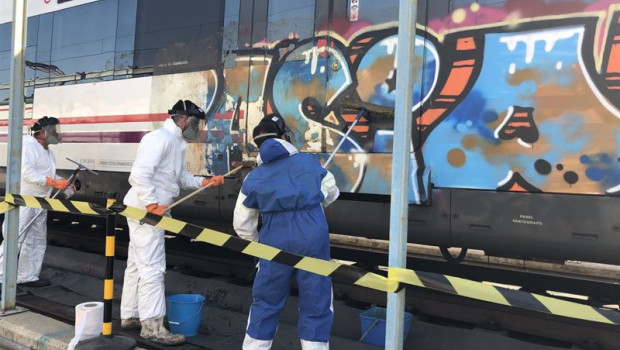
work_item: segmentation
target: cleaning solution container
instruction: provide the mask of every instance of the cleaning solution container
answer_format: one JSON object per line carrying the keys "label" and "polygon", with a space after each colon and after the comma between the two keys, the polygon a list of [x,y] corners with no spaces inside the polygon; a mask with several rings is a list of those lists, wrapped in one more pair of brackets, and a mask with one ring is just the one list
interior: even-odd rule
{"label": "cleaning solution container", "polygon": [[204,296],[197,294],[178,294],[167,297],[167,309],[170,332],[183,334],[187,337],[195,336],[198,332],[199,327],[202,319],[202,314],[205,298]]}
{"label": "cleaning solution container", "polygon": [[[386,325],[386,309],[384,308],[376,306],[360,313],[361,329],[361,333],[362,335],[359,341],[363,343],[381,347],[385,347]],[[405,312],[403,339],[403,343],[406,339],[410,328],[412,316],[412,313]]]}

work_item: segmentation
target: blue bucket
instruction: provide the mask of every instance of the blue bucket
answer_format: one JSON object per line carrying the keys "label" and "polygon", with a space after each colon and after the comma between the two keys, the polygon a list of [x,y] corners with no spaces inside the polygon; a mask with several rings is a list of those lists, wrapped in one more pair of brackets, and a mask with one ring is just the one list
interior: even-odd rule
{"label": "blue bucket", "polygon": [[[360,312],[361,330],[362,335],[359,341],[368,344],[381,347],[385,347],[386,327],[386,309],[381,307],[371,307],[371,308],[361,313]],[[403,341],[404,342],[408,335],[411,323],[412,315],[411,313],[405,312],[404,324]]]}
{"label": "blue bucket", "polygon": [[199,327],[202,319],[202,314],[205,297],[198,294],[178,294],[167,297],[168,320],[170,331],[174,333],[179,333],[188,337],[195,336],[198,332]]}

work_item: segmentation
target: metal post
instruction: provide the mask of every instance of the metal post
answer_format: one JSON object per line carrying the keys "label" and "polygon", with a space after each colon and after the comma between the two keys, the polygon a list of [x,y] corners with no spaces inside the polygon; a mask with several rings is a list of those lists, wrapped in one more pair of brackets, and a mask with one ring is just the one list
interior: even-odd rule
{"label": "metal post", "polygon": [[[11,65],[9,119],[7,162],[6,193],[20,194],[22,144],[24,101],[24,64],[26,45],[27,15],[27,0],[13,0],[12,48],[13,58]],[[19,209],[14,209],[5,214],[5,223],[3,251],[4,263],[2,267],[2,299],[0,303],[1,313],[5,313],[15,309],[16,295],[17,261],[17,253],[19,225]]]}
{"label": "metal post", "polygon": [[[99,337],[79,342],[74,350],[127,350],[136,348],[136,341],[132,338],[112,334],[112,309],[114,280],[113,276],[115,252],[116,213],[110,213],[106,215],[106,239],[105,244],[106,270],[104,282],[104,294],[103,292],[104,304],[102,333]],[[115,203],[118,198],[118,193],[112,192],[106,194],[107,200],[107,209]]]}
{"label": "metal post", "polygon": [[[113,296],[114,280],[113,276],[115,252],[115,232],[116,214],[110,214],[106,216],[106,241],[105,245],[106,267],[106,273],[104,281],[104,303],[103,326],[102,332],[103,336],[110,336],[112,333],[112,308]],[[118,194],[116,193],[108,193],[107,198],[107,209],[117,200]]]}
{"label": "metal post", "polygon": [[[397,59],[396,93],[391,189],[390,230],[389,253],[389,267],[406,267],[406,258],[409,180],[411,145],[412,107],[415,41],[415,27],[417,12],[417,0],[399,0],[399,18]],[[386,335],[386,344],[385,349],[394,350],[399,350],[403,348],[405,290],[403,289],[396,293],[389,293],[387,300]]]}

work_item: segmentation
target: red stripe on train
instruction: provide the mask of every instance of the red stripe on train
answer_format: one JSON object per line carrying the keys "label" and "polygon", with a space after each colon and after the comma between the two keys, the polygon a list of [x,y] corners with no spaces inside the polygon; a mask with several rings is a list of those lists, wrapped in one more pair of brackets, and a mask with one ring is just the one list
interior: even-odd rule
{"label": "red stripe on train", "polygon": [[[0,108],[0,112],[9,111],[9,108]],[[31,110],[34,108],[32,107],[25,107],[25,110]]]}
{"label": "red stripe on train", "polygon": [[[164,121],[170,116],[166,113],[153,113],[151,114],[116,115],[101,116],[67,117],[59,117],[61,124],[84,124],[107,123],[147,122]],[[234,111],[228,111],[225,113],[215,113],[215,119],[229,120],[233,119]],[[29,119],[24,121],[24,125],[29,126],[33,124],[36,119]],[[0,120],[0,126],[8,126],[8,120]],[[242,109],[239,113],[239,119],[244,119],[244,112]]]}
{"label": "red stripe on train", "polygon": [[[66,133],[62,133],[62,143],[139,143],[142,137],[149,132],[145,131],[130,131],[128,132],[88,132]],[[0,142],[7,142],[7,134],[0,134]]]}

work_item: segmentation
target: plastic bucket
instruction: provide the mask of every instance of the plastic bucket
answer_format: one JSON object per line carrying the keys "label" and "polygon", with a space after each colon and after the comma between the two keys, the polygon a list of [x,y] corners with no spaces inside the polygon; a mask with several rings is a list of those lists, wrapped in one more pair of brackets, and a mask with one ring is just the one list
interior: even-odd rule
{"label": "plastic bucket", "polygon": [[199,327],[202,319],[202,314],[205,297],[198,294],[178,294],[167,297],[168,320],[170,331],[174,333],[179,333],[188,337],[195,336],[198,332]]}
{"label": "plastic bucket", "polygon": [[[385,347],[386,325],[386,309],[381,307],[371,307],[371,308],[361,313],[360,312],[361,330],[361,335],[360,342],[381,347]],[[411,313],[405,312],[403,342],[405,341],[408,335],[411,323],[412,315]]]}

